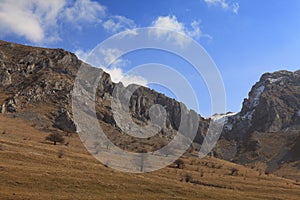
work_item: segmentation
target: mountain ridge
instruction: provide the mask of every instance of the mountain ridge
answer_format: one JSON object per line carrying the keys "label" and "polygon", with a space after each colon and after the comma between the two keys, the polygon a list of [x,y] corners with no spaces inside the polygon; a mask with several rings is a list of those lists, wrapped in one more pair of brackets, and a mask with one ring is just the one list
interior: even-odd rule
{"label": "mountain ridge", "polygon": [[[89,66],[85,63],[81,61],[72,53],[59,49],[51,49],[31,47],[1,41],[0,46],[0,63],[2,67],[0,74],[0,81],[2,89],[7,97],[0,102],[2,113],[14,114],[19,117],[29,119],[43,129],[59,128],[63,131],[76,132],[75,125],[72,118],[71,95],[77,71],[81,65]],[[157,103],[165,107],[167,111],[167,117],[166,122],[159,136],[153,138],[154,141],[141,140],[144,143],[149,143],[148,148],[152,145],[156,145],[161,146],[161,144],[155,144],[161,136],[165,140],[164,144],[171,140],[176,131],[179,129],[181,115],[180,111],[182,108],[192,113],[195,111],[189,110],[183,104],[143,86],[140,86],[133,94],[130,100],[130,110],[134,121],[140,125],[145,125],[150,119],[149,110],[152,105]],[[116,125],[111,108],[112,93],[116,85],[123,87],[121,83],[113,83],[110,78],[109,74],[105,73],[102,69],[96,69],[102,73],[96,94],[96,110],[97,118],[102,122],[107,123],[113,126],[114,132],[112,140],[117,140],[117,137],[124,137],[124,140],[128,139],[132,142],[134,138],[127,138]],[[208,126],[208,120],[205,119],[198,115],[199,119],[198,133],[196,139],[199,141],[203,139],[203,133]],[[136,149],[140,140],[138,140],[131,150]],[[126,141],[122,146],[128,146],[130,142]]]}
{"label": "mountain ridge", "polygon": [[[300,69],[294,72],[290,72],[285,70],[281,70],[273,73],[267,73],[263,74],[258,82],[254,85],[249,93],[248,98],[244,100],[242,110],[235,115],[228,118],[225,128],[230,126],[230,129],[224,129],[219,145],[219,151],[216,147],[216,153],[221,158],[234,161],[241,164],[260,165],[262,169],[270,173],[275,172],[286,165],[294,165],[295,171],[299,170],[299,145],[298,141],[300,137],[300,118],[299,114],[300,106]],[[221,146],[227,146],[228,151],[222,153],[220,149],[225,148]]]}
{"label": "mountain ridge", "polygon": [[[295,178],[288,171],[282,172],[284,168],[292,168],[299,178],[300,160],[299,156],[300,120],[300,69],[294,72],[282,71],[263,74],[260,79],[252,88],[247,99],[244,100],[242,110],[237,114],[229,113],[221,137],[213,151],[216,157],[245,165],[258,167],[262,170],[280,175],[285,175],[291,178]],[[79,60],[74,54],[60,49],[53,49],[32,47],[0,41],[0,97],[1,113],[7,115],[28,120],[34,126],[42,130],[52,131],[57,129],[66,132],[76,132],[76,125],[72,117],[71,94],[78,69],[82,65],[88,65]],[[180,121],[180,109],[183,104],[150,89],[141,86],[133,94],[130,100],[130,112],[134,122],[141,126],[146,126],[150,119],[149,110],[153,104],[159,104],[165,107],[167,112],[167,119],[159,134],[149,139],[136,139],[125,134],[117,125],[112,112],[111,102],[113,90],[117,85],[123,87],[121,83],[112,83],[109,74],[102,71],[103,74],[99,82],[96,98],[96,113],[100,124],[106,126],[107,137],[122,149],[135,152],[152,151],[160,148],[170,142],[178,130]],[[206,119],[198,115],[199,122],[195,140],[190,150],[199,151],[209,125],[210,120],[217,120],[213,117]]]}

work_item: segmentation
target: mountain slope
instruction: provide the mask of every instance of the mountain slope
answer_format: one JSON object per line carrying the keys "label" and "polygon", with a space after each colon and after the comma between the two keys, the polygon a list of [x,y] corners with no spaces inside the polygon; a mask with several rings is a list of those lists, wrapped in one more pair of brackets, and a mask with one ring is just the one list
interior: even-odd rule
{"label": "mountain slope", "polygon": [[[275,172],[279,170],[283,171],[284,168],[288,168],[290,172],[286,171],[285,175],[290,174],[289,178],[296,178],[293,173],[298,172],[297,178],[299,178],[300,160],[299,142],[300,136],[300,71],[292,72],[282,71],[264,74],[259,81],[252,88],[247,99],[244,100],[242,110],[238,114],[229,117],[225,127],[231,127],[224,130],[222,139],[219,143],[219,147],[216,150],[219,157],[234,161],[241,164],[249,164],[253,166],[258,165],[269,173]],[[224,152],[221,152],[222,147]]]}
{"label": "mountain slope", "polygon": [[123,199],[127,200],[138,199],[164,199],[168,200],[175,199],[193,199],[197,200],[218,199],[245,199],[249,200],[260,199],[270,200],[275,199],[297,199],[300,195],[300,185],[296,181],[265,174],[259,170],[247,168],[239,165],[213,158],[181,157],[184,164],[183,168],[177,168],[175,164],[154,172],[141,174],[134,174],[122,173],[106,167],[87,152],[77,134],[65,138],[69,145],[53,145],[44,139],[50,132],[38,130],[30,125],[26,120],[0,115],[0,199],[106,199]]}
{"label": "mountain slope", "polygon": [[[300,181],[299,146],[300,134],[299,128],[300,118],[299,114],[300,106],[299,71],[294,72],[280,71],[272,74],[268,73],[263,75],[259,82],[255,84],[249,94],[249,98],[244,101],[242,111],[236,114],[230,113],[226,115],[227,119],[223,133],[214,152],[217,157],[260,169],[269,173],[273,173]],[[55,131],[67,133],[72,133],[77,130],[73,119],[71,105],[71,94],[78,69],[82,65],[91,67],[81,61],[73,54],[60,49],[50,49],[31,47],[0,41],[0,98],[1,112],[4,116],[17,118],[25,120],[34,127],[42,131],[51,132]],[[141,86],[135,91],[130,99],[130,113],[134,122],[140,126],[146,126],[150,119],[149,110],[153,104],[160,104],[165,108],[167,113],[166,122],[159,134],[149,138],[136,138],[128,135],[118,127],[114,118],[111,107],[112,93],[116,86],[123,87],[121,83],[113,83],[109,75],[98,68],[102,73],[98,86],[95,101],[98,120],[108,138],[116,145],[124,150],[136,152],[157,150],[171,141],[179,127],[181,116],[180,109],[186,110],[187,115],[195,115],[194,111],[188,111],[183,104],[147,88]],[[188,130],[198,126],[197,134],[193,146],[196,153],[198,151],[208,127],[209,119],[205,119],[198,115],[199,124],[188,123]]]}
{"label": "mountain slope", "polygon": [[[78,69],[81,66],[88,68],[91,67],[81,61],[73,54],[60,49],[50,49],[31,47],[0,41],[0,89],[2,98],[0,98],[1,112],[5,114],[13,114],[14,116],[29,120],[38,127],[50,130],[54,128],[69,132],[75,132],[76,128],[72,118],[71,98],[71,94]],[[158,149],[168,143],[178,131],[181,120],[182,110],[186,110],[187,116],[195,115],[195,112],[187,109],[185,105],[154,91],[144,87],[139,87],[133,94],[130,99],[130,111],[134,122],[140,126],[146,125],[150,119],[149,111],[152,105],[159,104],[165,108],[167,113],[166,122],[159,134],[149,139],[137,139],[124,134],[122,130],[118,127],[112,113],[111,104],[113,90],[117,86],[123,87],[121,83],[116,84],[112,82],[109,75],[101,70],[94,68],[102,74],[101,78],[98,85],[95,102],[96,106],[97,117],[100,123],[110,124],[110,127],[108,136],[118,147],[132,151],[153,150]],[[187,124],[188,128],[196,128],[197,132],[196,141],[200,142],[203,138],[202,136],[206,131],[208,124],[208,120],[197,115],[198,124]]]}

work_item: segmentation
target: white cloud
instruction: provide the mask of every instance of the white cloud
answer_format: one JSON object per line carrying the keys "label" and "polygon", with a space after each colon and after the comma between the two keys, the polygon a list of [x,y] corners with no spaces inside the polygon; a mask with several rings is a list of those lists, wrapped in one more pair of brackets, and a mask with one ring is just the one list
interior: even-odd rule
{"label": "white cloud", "polygon": [[[115,49],[109,48],[107,49],[100,49],[100,53],[105,56],[104,57],[104,66],[106,67],[101,66],[101,68],[105,71],[110,74],[113,82],[120,82],[120,81],[126,86],[130,84],[137,84],[145,86],[147,85],[147,80],[140,76],[132,74],[127,74],[123,72],[122,67],[129,65],[130,65],[130,61],[125,59],[119,58],[122,54],[123,53],[119,49]],[[109,66],[110,65],[109,69],[107,66]]]}
{"label": "white cloud", "polygon": [[[146,86],[147,84],[147,80],[140,76],[139,76],[132,74],[125,74],[122,69],[122,67],[127,66],[131,63],[130,62],[121,58],[118,58],[122,55],[122,51],[118,49],[114,49],[111,48],[107,49],[100,49],[99,53],[100,52],[103,56],[104,54],[104,66],[101,66],[102,69],[108,73],[109,73],[113,82],[120,82],[120,81],[126,86],[130,84],[136,84]],[[106,67],[111,64],[110,68]]]}
{"label": "white cloud", "polygon": [[100,4],[99,3],[88,0],[76,0],[74,4],[72,4],[65,8],[64,12],[66,19],[72,22],[78,23],[83,22],[94,23],[101,22],[102,18],[106,16],[106,8]]}
{"label": "white cloud", "polygon": [[120,49],[111,48],[103,49],[104,48],[100,49],[100,52],[103,56],[104,54],[104,65],[107,66],[112,64],[115,67],[122,67],[126,65],[127,64],[126,61],[120,58],[118,58],[122,55],[122,51],[118,50]]}
{"label": "white cloud", "polygon": [[[152,23],[153,27],[160,28],[168,29],[174,31],[181,32],[179,33],[184,33],[185,31],[185,27],[183,23],[178,22],[177,17],[175,16],[160,16]],[[163,34],[165,33],[160,33]]]}
{"label": "white cloud", "polygon": [[86,62],[87,57],[88,59],[89,51],[86,52],[80,49],[76,49],[78,50],[74,50],[76,51],[74,52],[77,57],[81,60],[85,62]]}
{"label": "white cloud", "polygon": [[59,20],[71,22],[75,24],[78,23],[84,24],[85,23],[92,23],[101,22],[101,18],[105,17],[105,7],[96,2],[89,0],[82,0],[70,1],[68,5],[65,0],[50,0],[52,1],[40,0],[0,0],[0,25],[1,35],[15,34],[15,35],[23,37],[34,43],[44,43],[59,40],[58,23]]}
{"label": "white cloud", "polygon": [[225,10],[229,10],[236,14],[238,14],[239,6],[240,5],[236,2],[234,3],[230,3],[226,0],[205,0],[203,1],[209,5],[219,6]]}
{"label": "white cloud", "polygon": [[58,35],[56,31],[52,31],[51,35],[47,33],[47,30],[52,28],[56,26],[57,22],[57,18],[60,12],[65,5],[65,1],[57,0],[48,1],[38,0],[17,0],[13,1],[9,0],[2,0],[0,3],[0,25],[1,33],[4,35],[12,33],[24,37],[28,40],[37,43],[39,43],[45,40],[49,41],[58,39]]}
{"label": "white cloud", "polygon": [[146,79],[140,76],[131,74],[124,74],[123,70],[121,68],[115,67],[111,67],[113,68],[102,68],[105,72],[109,73],[113,82],[117,82],[116,83],[121,81],[124,85],[124,86],[128,86],[130,84],[136,84],[144,86],[147,86],[148,83]]}
{"label": "white cloud", "polygon": [[[199,26],[199,22],[195,21],[194,21],[190,24],[190,28],[186,27],[184,23],[178,21],[176,16],[171,15],[173,16],[160,16],[155,20],[152,23],[152,27],[159,28],[153,33],[158,37],[163,37],[167,39],[165,40],[174,40],[179,46],[183,47],[190,42],[190,41],[191,40],[184,36],[188,36],[191,37],[195,39],[199,39],[202,36],[206,36],[208,35],[203,35],[201,30]],[[176,33],[172,32],[174,31],[178,33]]]}
{"label": "white cloud", "polygon": [[118,32],[131,30],[137,27],[133,20],[127,18],[123,16],[113,16],[102,24],[105,30],[112,33],[116,33]]}
{"label": "white cloud", "polygon": [[234,3],[232,6],[232,11],[236,14],[238,14],[239,8],[239,4],[238,3]]}
{"label": "white cloud", "polygon": [[197,39],[201,38],[199,37],[202,36],[202,33],[200,29],[200,22],[198,21],[194,21],[191,23],[192,31],[187,31],[187,34],[191,37]]}
{"label": "white cloud", "polygon": [[[115,49],[111,48],[106,49],[100,48],[102,49],[96,49],[99,51],[97,55],[102,55],[103,57],[99,63],[100,64],[94,63],[94,65],[96,65],[102,69],[106,72],[109,73],[113,82],[120,82],[120,81],[126,86],[130,84],[136,84],[144,86],[146,86],[148,83],[146,79],[140,76],[133,74],[129,73],[129,74],[123,72],[122,67],[130,65],[130,61],[125,59],[119,58],[122,54],[123,53],[119,49]],[[80,59],[84,61],[88,58],[89,52],[85,52],[81,50],[78,50],[74,52]],[[97,59],[91,59],[96,62],[97,62]]]}
{"label": "white cloud", "polygon": [[228,9],[229,6],[227,2],[225,1],[227,0],[204,0],[204,2],[210,5],[219,5],[224,9]]}

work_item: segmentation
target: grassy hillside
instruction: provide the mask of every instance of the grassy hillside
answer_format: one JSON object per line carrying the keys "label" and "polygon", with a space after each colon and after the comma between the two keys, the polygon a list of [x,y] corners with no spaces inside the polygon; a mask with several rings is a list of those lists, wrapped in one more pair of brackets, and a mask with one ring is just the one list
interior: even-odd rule
{"label": "grassy hillside", "polygon": [[123,173],[107,168],[96,160],[86,151],[76,134],[64,138],[69,145],[53,145],[44,139],[49,133],[35,129],[33,125],[16,118],[0,115],[0,199],[125,199],[218,199],[300,199],[300,183],[287,179],[277,177],[273,175],[267,175],[257,170],[248,168],[213,158],[200,159],[183,157],[184,165],[183,169],[177,168],[175,164],[158,171],[139,175]]}

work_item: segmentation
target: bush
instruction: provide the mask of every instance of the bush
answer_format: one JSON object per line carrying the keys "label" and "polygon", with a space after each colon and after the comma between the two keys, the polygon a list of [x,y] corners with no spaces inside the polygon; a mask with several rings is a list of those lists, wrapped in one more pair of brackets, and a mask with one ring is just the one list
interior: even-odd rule
{"label": "bush", "polygon": [[175,161],[175,163],[177,166],[177,168],[182,169],[184,168],[184,161],[180,159],[179,159]]}
{"label": "bush", "polygon": [[231,174],[230,175],[234,176],[238,175],[239,170],[235,168],[232,168],[231,170]]}
{"label": "bush", "polygon": [[56,132],[54,133],[52,133],[48,135],[45,139],[49,141],[53,142],[53,145],[56,145],[57,141],[59,143],[64,143],[65,140],[64,139],[62,135]]}
{"label": "bush", "polygon": [[184,180],[186,181],[184,182],[188,182],[187,183],[192,181],[192,177],[190,175],[186,175]]}

